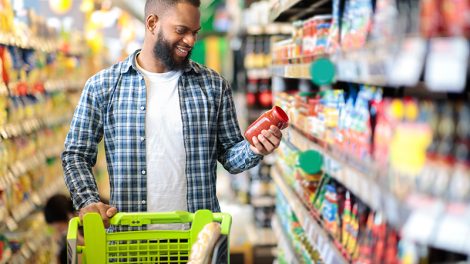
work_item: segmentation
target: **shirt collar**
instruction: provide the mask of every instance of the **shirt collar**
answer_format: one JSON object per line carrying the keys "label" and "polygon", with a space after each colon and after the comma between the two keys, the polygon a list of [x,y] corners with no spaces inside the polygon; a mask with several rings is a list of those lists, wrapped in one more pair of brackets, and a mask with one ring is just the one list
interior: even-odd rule
{"label": "shirt collar", "polygon": [[[137,49],[137,50],[126,58],[122,63],[121,73],[125,73],[132,67],[135,71],[139,71],[138,70],[136,63],[136,55],[140,53],[141,49]],[[199,65],[193,61],[191,59],[188,64],[183,71],[188,74],[190,71],[194,71],[197,75],[199,72]]]}

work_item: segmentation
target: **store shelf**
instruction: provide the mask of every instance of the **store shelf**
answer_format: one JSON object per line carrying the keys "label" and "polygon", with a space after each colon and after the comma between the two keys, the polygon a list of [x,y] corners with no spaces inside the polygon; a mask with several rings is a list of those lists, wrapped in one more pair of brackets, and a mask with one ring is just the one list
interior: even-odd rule
{"label": "store shelf", "polygon": [[[39,51],[51,53],[52,52],[56,52],[60,51],[60,41],[57,39],[46,39],[33,36],[28,38],[26,35],[20,36],[9,34],[3,33],[5,32],[0,32],[0,44],[5,45],[13,46],[25,49],[31,49]],[[74,56],[80,56],[84,54],[83,47],[77,47],[67,52],[67,55]]]}
{"label": "store shelf", "polygon": [[41,121],[37,118],[31,118],[33,119],[28,119],[17,123],[13,123],[7,124],[1,127],[0,128],[0,135],[4,138],[2,139],[7,139],[19,136],[28,134],[41,128]]}
{"label": "store shelf", "polygon": [[11,254],[4,259],[0,261],[0,264],[7,263],[14,263],[12,264],[21,263],[30,263],[32,257],[41,250],[46,250],[43,245],[50,245],[51,241],[51,237],[44,235],[45,236],[34,237],[32,236],[26,241],[22,244],[20,249],[15,254]]}
{"label": "store shelf", "polygon": [[65,186],[64,183],[63,177],[60,176],[52,183],[46,186],[39,191],[32,193],[29,200],[23,202],[11,211],[11,216],[8,216],[0,227],[0,229],[6,228],[11,231],[15,231],[18,227],[18,223],[25,219],[33,213],[36,208],[44,204],[50,197],[58,192]]}
{"label": "store shelf", "polygon": [[[458,38],[445,38],[428,40],[415,36],[409,36],[403,39],[386,43],[377,41],[367,44],[364,48],[327,55],[321,56],[330,58],[336,67],[335,80],[337,81],[361,84],[375,85],[385,87],[415,87],[421,84],[421,78],[425,64],[432,66],[432,70],[428,70],[433,77],[428,79],[426,86],[430,88],[433,92],[459,92],[458,85],[454,88],[445,87],[442,83],[451,82],[458,82],[455,76],[447,77],[447,75],[435,74],[437,72],[442,72],[445,70],[441,65],[425,58],[433,54],[433,58],[437,56],[439,58],[446,55],[441,54],[439,50],[431,51],[428,47],[428,42],[448,48],[453,46],[463,49],[467,47],[466,53],[468,51],[468,45],[461,43],[467,41],[465,40]],[[311,79],[310,68],[310,64],[291,64],[289,65],[273,65],[271,68],[272,75],[286,78],[307,79]],[[456,55],[448,57],[446,62],[458,69],[458,72],[466,72],[467,64],[462,64],[462,58]],[[446,50],[447,54],[451,51]]]}
{"label": "store shelf", "polygon": [[466,205],[454,205],[446,203],[439,199],[423,195],[414,194],[402,200],[392,194],[382,181],[386,179],[384,172],[367,163],[349,159],[345,156],[341,157],[328,147],[323,144],[314,142],[312,138],[307,138],[302,132],[291,126],[283,131],[283,140],[291,147],[303,151],[312,149],[320,152],[324,158],[324,168],[328,174],[342,184],[365,203],[373,210],[383,212],[388,223],[400,231],[402,236],[419,243],[464,254],[470,253],[470,223],[470,207]]}
{"label": "store shelf", "polygon": [[310,70],[310,64],[298,64],[296,65],[273,65],[271,69],[271,72],[273,76],[278,76],[286,78],[308,79],[311,79]]}
{"label": "store shelf", "polygon": [[52,80],[44,82],[44,86],[45,90],[49,92],[64,91],[77,91],[81,90],[84,86],[86,82],[86,80]]}
{"label": "store shelf", "polygon": [[336,64],[336,80],[339,81],[392,87],[399,86],[413,87],[417,85],[423,72],[427,51],[427,40],[417,36],[409,36],[393,41],[376,41],[368,43],[361,49],[344,52],[339,53],[331,56],[331,60]]}
{"label": "store shelf", "polygon": [[248,78],[253,79],[267,79],[271,78],[271,72],[269,68],[255,68],[253,69],[247,69],[247,74]]}
{"label": "store shelf", "polygon": [[13,178],[17,178],[23,175],[27,172],[31,171],[39,166],[39,165],[44,164],[45,159],[45,155],[43,153],[39,152],[39,153],[31,157],[18,161],[11,166],[10,165],[10,170],[12,174]]}
{"label": "store shelf", "polygon": [[287,200],[292,210],[296,215],[308,238],[310,243],[315,246],[324,262],[325,263],[349,263],[338,250],[332,240],[326,232],[314,218],[302,201],[288,185],[282,177],[278,169],[273,168],[271,171],[271,176]]}
{"label": "store shelf", "polygon": [[274,215],[272,219],[272,227],[275,234],[278,239],[278,246],[279,246],[284,249],[286,255],[285,255],[287,263],[298,264],[300,263],[299,258],[295,252],[291,243],[285,231],[282,227],[278,219],[277,215]]}
{"label": "store shelf", "polygon": [[0,136],[4,139],[9,139],[20,136],[24,135],[28,135],[41,129],[45,127],[52,127],[69,123],[71,118],[67,116],[46,116],[43,118],[32,118],[28,119],[15,123],[11,123],[3,125],[0,129]]}
{"label": "store shelf", "polygon": [[272,22],[276,22],[293,21],[310,17],[316,14],[324,14],[331,13],[332,4],[331,0],[316,0],[312,1],[306,0],[272,0],[271,3],[271,7],[269,19]]}
{"label": "store shelf", "polygon": [[270,23],[272,24],[262,25],[251,25],[246,28],[246,34],[250,36],[267,35],[291,35],[293,28],[292,24],[288,23]]}
{"label": "store shelf", "polygon": [[268,196],[262,196],[260,197],[252,197],[250,203],[252,205],[255,207],[271,207],[275,205],[275,198]]}
{"label": "store shelf", "polygon": [[58,146],[53,146],[40,151],[35,155],[24,160],[17,161],[13,165],[9,166],[9,169],[6,175],[0,175],[0,188],[6,188],[15,182],[18,178],[26,173],[34,170],[45,162],[46,158],[51,157],[59,157],[63,149],[63,145],[56,145]]}
{"label": "store shelf", "polygon": [[[418,82],[423,69],[424,61],[426,53],[426,41],[418,37],[408,37],[400,42],[389,44],[376,42],[367,44],[364,48],[357,50],[337,53],[333,55],[324,55],[320,57],[329,57],[334,63],[336,67],[336,72],[335,77],[336,81],[385,86],[415,86]],[[286,78],[311,79],[310,68],[310,64],[273,65],[271,68],[272,75]]]}
{"label": "store shelf", "polygon": [[40,39],[34,37],[29,39],[25,37],[16,36],[11,34],[7,34],[0,32],[0,44],[16,46],[22,48],[29,49],[33,49],[42,51],[49,52],[57,51],[58,49],[57,40],[56,42],[48,40]]}
{"label": "store shelf", "polygon": [[384,188],[377,182],[378,174],[378,170],[372,167],[372,165],[364,163],[359,164],[356,162],[352,163],[344,158],[340,158],[326,147],[316,143],[309,139],[300,131],[291,126],[284,131],[284,138],[286,143],[292,147],[301,151],[314,150],[322,154],[324,159],[324,169],[334,178],[370,207],[371,209],[384,212],[389,222],[399,230],[405,223],[410,211],[405,204],[401,202]]}

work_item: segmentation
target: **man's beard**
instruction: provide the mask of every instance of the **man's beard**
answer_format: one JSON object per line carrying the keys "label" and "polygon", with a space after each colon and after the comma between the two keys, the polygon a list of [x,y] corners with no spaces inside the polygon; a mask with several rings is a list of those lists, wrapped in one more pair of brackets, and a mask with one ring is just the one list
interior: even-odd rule
{"label": "man's beard", "polygon": [[184,69],[189,63],[189,59],[191,55],[191,50],[189,51],[187,56],[183,61],[179,62],[174,59],[173,52],[174,49],[171,44],[164,37],[161,30],[160,30],[157,37],[157,41],[154,46],[153,51],[154,58],[158,60],[163,63],[166,68],[170,71]]}

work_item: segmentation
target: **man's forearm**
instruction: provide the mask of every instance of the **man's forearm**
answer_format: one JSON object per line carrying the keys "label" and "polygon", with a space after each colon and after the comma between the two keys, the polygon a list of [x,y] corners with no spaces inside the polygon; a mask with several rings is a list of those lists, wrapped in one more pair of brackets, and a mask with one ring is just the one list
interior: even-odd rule
{"label": "man's forearm", "polygon": [[99,201],[99,194],[95,179],[91,171],[91,166],[85,161],[81,160],[81,158],[66,152],[64,152],[62,156],[62,160],[64,172],[65,182],[68,189],[71,195],[74,206],[77,210],[82,208],[90,203]]}
{"label": "man's forearm", "polygon": [[255,154],[250,148],[248,142],[244,140],[238,143],[231,148],[227,150],[227,152],[222,155],[219,160],[222,164],[226,170],[233,174],[239,173],[255,166],[262,160],[263,156]]}

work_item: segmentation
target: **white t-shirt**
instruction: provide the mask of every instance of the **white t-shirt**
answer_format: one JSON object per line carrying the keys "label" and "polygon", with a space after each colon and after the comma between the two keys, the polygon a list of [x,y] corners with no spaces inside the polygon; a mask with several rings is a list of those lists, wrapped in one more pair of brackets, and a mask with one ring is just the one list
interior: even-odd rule
{"label": "white t-shirt", "polygon": [[[182,73],[181,71],[174,71],[163,73],[155,73],[144,70],[136,61],[136,65],[143,75],[145,80],[147,89],[146,139],[147,185],[147,212],[165,212],[179,210],[187,211],[187,181],[185,172],[186,158],[183,137],[183,130],[178,90],[178,81]],[[151,227],[161,229],[182,229],[186,227],[185,225],[160,225],[157,227]]]}

